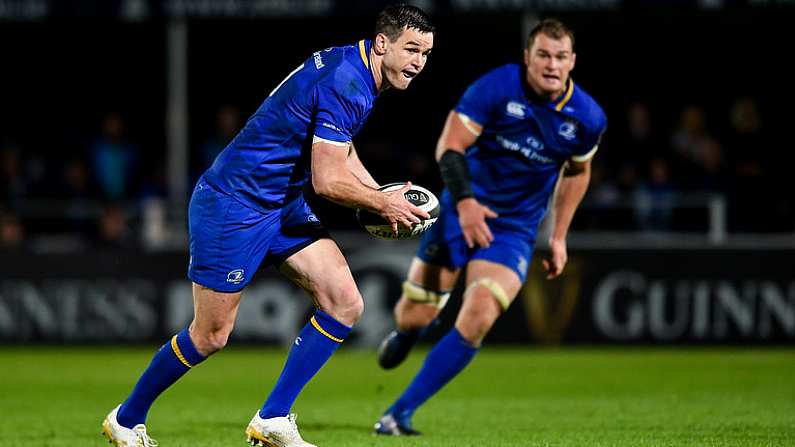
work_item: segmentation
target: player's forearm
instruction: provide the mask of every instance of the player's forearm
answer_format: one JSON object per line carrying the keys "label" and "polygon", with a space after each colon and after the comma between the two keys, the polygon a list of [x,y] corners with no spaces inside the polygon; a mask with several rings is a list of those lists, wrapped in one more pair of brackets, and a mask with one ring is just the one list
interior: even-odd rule
{"label": "player's forearm", "polygon": [[379,185],[361,162],[354,147],[352,145],[350,151],[346,164],[350,172],[363,184],[369,187],[378,189]]}
{"label": "player's forearm", "polygon": [[365,184],[352,172],[347,170],[342,170],[339,172],[331,173],[324,176],[313,176],[313,186],[317,194],[326,199],[350,208],[360,208],[375,212],[379,212],[385,205],[384,195],[376,189]]}
{"label": "player's forearm", "polygon": [[590,170],[586,170],[575,175],[567,176],[562,176],[558,185],[553,206],[554,219],[551,239],[556,240],[565,240],[574,215],[586,192],[590,181]]}

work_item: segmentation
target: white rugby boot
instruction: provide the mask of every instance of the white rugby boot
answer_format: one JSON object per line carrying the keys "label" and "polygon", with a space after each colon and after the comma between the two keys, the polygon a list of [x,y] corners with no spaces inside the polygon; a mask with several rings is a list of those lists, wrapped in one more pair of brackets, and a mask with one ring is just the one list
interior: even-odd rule
{"label": "white rugby boot", "polygon": [[139,424],[131,429],[123,426],[117,422],[117,414],[121,405],[116,407],[107,415],[102,424],[102,434],[107,438],[109,442],[118,447],[157,447],[158,443],[148,435],[144,424]]}
{"label": "white rugby boot", "polygon": [[246,436],[247,442],[253,446],[278,447],[318,447],[303,440],[298,431],[295,414],[290,414],[287,416],[264,419],[260,417],[258,410],[246,429]]}

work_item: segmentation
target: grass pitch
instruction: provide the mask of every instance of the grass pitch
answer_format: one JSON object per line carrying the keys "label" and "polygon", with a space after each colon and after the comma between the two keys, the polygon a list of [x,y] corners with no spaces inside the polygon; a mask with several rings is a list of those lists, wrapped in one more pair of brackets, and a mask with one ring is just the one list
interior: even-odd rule
{"label": "grass pitch", "polygon": [[[466,371],[418,411],[413,422],[426,435],[415,438],[387,438],[371,435],[372,424],[409,381],[424,357],[417,351],[398,369],[384,373],[376,366],[374,353],[345,350],[337,353],[301,395],[294,408],[304,438],[322,447],[363,446],[590,446],[795,446],[795,352],[792,348],[768,350],[752,349],[502,349],[486,346]],[[154,348],[0,348],[0,446],[107,446],[99,431],[103,416],[126,396],[153,353]],[[163,447],[245,446],[243,429],[274,383],[287,353],[282,350],[230,347],[188,374],[156,402],[147,421],[151,433]]]}

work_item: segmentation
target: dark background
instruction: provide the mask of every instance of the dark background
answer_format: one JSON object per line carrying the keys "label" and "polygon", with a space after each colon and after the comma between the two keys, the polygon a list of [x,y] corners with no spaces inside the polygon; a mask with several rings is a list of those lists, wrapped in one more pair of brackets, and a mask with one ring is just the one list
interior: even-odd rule
{"label": "dark background", "polygon": [[[786,1],[678,1],[676,9],[660,1],[473,1],[419,2],[431,14],[438,29],[434,51],[424,72],[403,92],[385,91],[355,143],[363,161],[380,183],[411,180],[438,192],[442,186],[432,154],[446,115],[469,84],[492,67],[521,60],[527,24],[534,18],[559,17],[576,32],[577,64],[572,76],[605,108],[610,125],[595,160],[591,187],[575,218],[569,240],[571,261],[561,281],[543,282],[536,263],[520,296],[490,336],[490,342],[587,343],[791,343],[795,327],[793,248],[795,244],[795,190],[790,181],[792,93],[791,32],[795,6]],[[314,51],[371,37],[375,17],[384,2],[322,0],[282,2],[253,0],[230,2],[116,0],[98,1],[0,0],[0,338],[0,342],[137,342],[161,339],[190,318],[190,286],[186,278],[185,195],[174,202],[167,165],[169,30],[176,24],[186,24],[189,161],[182,168],[194,181],[208,165],[207,154],[222,147],[231,136],[218,131],[219,110],[229,110],[236,130],[280,81]],[[356,343],[373,347],[391,327],[391,310],[416,242],[378,242],[355,230],[354,211],[316,199],[313,205],[341,244],[376,323],[360,326]],[[246,293],[250,315],[304,325],[307,303],[271,269],[264,269]],[[641,329],[622,338],[604,331],[605,320],[593,311],[605,280],[630,271],[644,279],[642,291],[622,289],[614,296],[614,321],[626,328],[632,312],[643,312]],[[130,155],[127,166],[114,172],[126,180],[124,191],[113,195],[101,185],[104,168],[94,160],[109,115],[124,123],[116,144]],[[249,321],[240,324],[243,339],[271,342],[291,333]],[[711,226],[715,198],[726,207],[725,236]],[[645,139],[633,139],[639,128],[627,117],[639,107],[647,113]],[[689,159],[676,147],[682,137],[694,148],[712,155]],[[704,123],[683,134],[684,110],[694,112]],[[684,330],[662,337],[653,329],[683,321]],[[151,203],[164,207],[165,219],[152,218]],[[444,312],[449,326],[458,296]],[[696,302],[709,304],[709,313],[696,313]],[[666,174],[656,179],[654,166]]]}
{"label": "dark background", "polygon": [[[496,65],[522,60],[524,15],[562,18],[575,32],[578,57],[573,78],[605,108],[610,126],[595,162],[598,170],[575,230],[662,231],[705,231],[705,210],[674,209],[672,217],[647,226],[634,214],[632,197],[649,179],[649,159],[663,158],[672,179],[662,192],[678,199],[705,192],[725,195],[729,204],[729,231],[748,233],[792,233],[795,228],[795,202],[788,175],[793,145],[788,133],[792,95],[791,26],[795,8],[787,2],[753,1],[677,2],[678,8],[651,1],[562,2],[470,2],[419,2],[431,13],[438,31],[428,67],[406,92],[384,92],[356,143],[362,159],[379,182],[411,180],[437,191],[442,187],[433,159],[434,146],[446,115],[469,83]],[[232,106],[243,121],[290,71],[316,49],[347,44],[371,36],[375,16],[384,2],[345,1],[287,2],[285,9],[262,9],[263,2],[241,1],[237,10],[189,8],[194,2],[98,1],[30,2],[6,0],[0,14],[0,40],[3,48],[0,81],[0,149],[16,151],[20,174],[15,181],[25,186],[9,192],[12,182],[5,173],[2,214],[21,223],[25,237],[74,231],[92,240],[95,225],[69,223],[56,211],[75,198],[64,185],[64,166],[71,162],[86,164],[90,187],[82,198],[97,201],[99,210],[120,202],[125,207],[124,228],[137,241],[141,198],[168,196],[166,160],[167,26],[175,20],[188,24],[188,89],[191,181],[207,166],[200,150],[213,137],[218,108]],[[106,198],[94,179],[89,156],[105,115],[117,112],[125,124],[124,137],[136,152],[129,186],[122,197]],[[699,165],[679,159],[671,143],[683,110],[693,104],[702,110],[708,134],[720,144],[720,170],[706,176]],[[751,143],[737,148],[729,121],[731,105],[744,96],[755,103],[763,125]],[[641,102],[649,110],[654,145],[637,147],[627,143],[629,106]],[[330,204],[318,203],[325,224],[333,228],[354,228],[353,214]],[[25,201],[33,199],[60,199],[50,213],[31,213]],[[601,210],[597,191],[618,191],[620,199]],[[738,174],[748,161],[758,168],[750,179]],[[102,219],[100,210],[86,218]]]}

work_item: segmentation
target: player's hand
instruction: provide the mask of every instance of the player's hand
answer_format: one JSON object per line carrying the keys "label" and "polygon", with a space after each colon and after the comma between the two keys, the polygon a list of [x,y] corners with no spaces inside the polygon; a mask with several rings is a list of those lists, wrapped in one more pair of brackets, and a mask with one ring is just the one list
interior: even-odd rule
{"label": "player's hand", "polygon": [[547,272],[546,279],[553,279],[560,275],[564,269],[567,262],[567,249],[565,240],[555,239],[550,239],[550,253],[542,262],[544,270]]}
{"label": "player's hand", "polygon": [[469,248],[474,248],[475,244],[484,248],[488,247],[494,238],[485,218],[495,218],[499,215],[486,206],[481,204],[474,198],[470,198],[461,199],[456,205],[459,216],[459,222],[466,242]]}
{"label": "player's hand", "polygon": [[431,218],[429,214],[406,200],[404,195],[412,186],[411,182],[407,182],[405,186],[398,190],[383,193],[386,198],[386,202],[383,208],[379,214],[391,224],[394,234],[398,234],[398,225],[400,224],[410,229],[414,224],[421,223],[421,219],[426,219]]}

